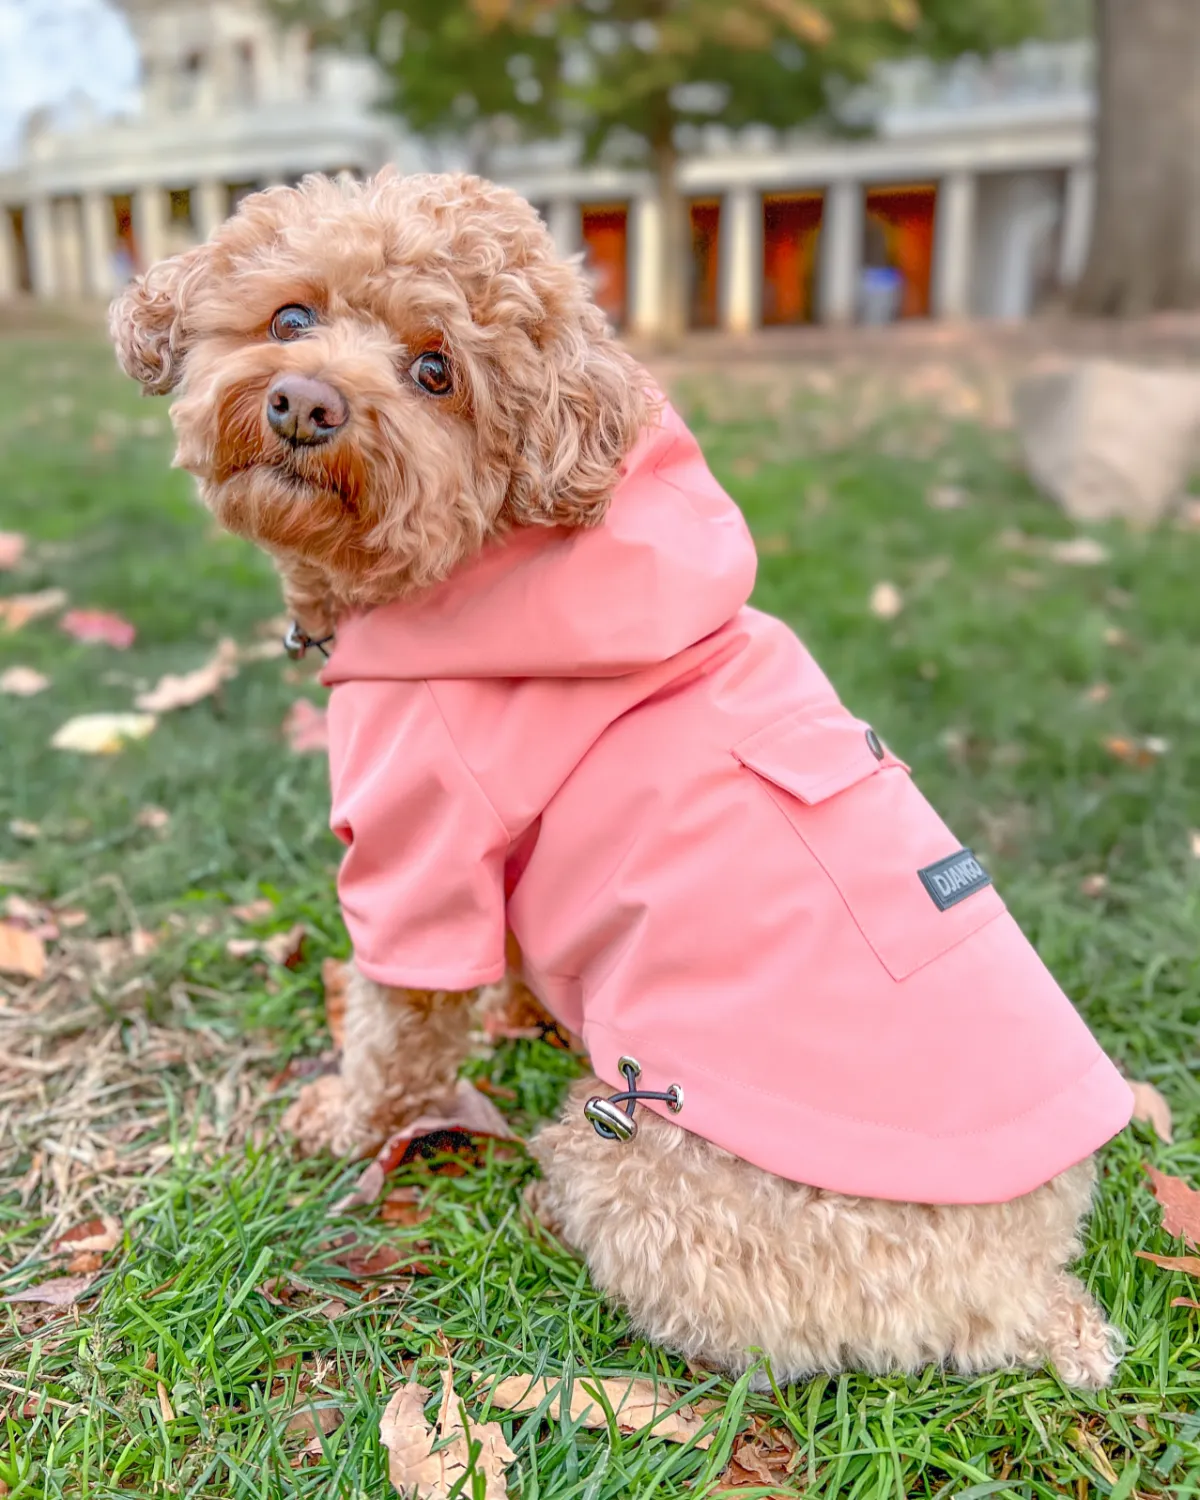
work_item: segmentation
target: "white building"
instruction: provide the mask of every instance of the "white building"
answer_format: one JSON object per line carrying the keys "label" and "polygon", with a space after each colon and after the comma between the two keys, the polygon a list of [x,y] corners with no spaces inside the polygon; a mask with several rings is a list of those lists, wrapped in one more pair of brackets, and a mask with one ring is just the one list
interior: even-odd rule
{"label": "white building", "polygon": [[[799,133],[784,141],[766,132],[709,132],[681,161],[680,184],[692,203],[693,256],[679,272],[689,280],[693,324],[741,333],[777,324],[895,317],[1022,317],[1046,294],[1076,278],[1086,253],[1093,204],[1091,44],[1034,44],[990,60],[965,59],[946,69],[922,61],[888,66],[863,102],[875,129],[866,137],[836,139]],[[108,296],[129,272],[208,234],[247,191],[314,171],[368,173],[389,160],[420,166],[422,152],[371,106],[377,83],[369,63],[312,54],[303,28],[281,28],[249,0],[122,0],[142,55],[143,85],[139,109],[129,118],[29,130],[16,169],[0,176],[0,298],[28,293],[47,300]],[[563,249],[587,251],[601,300],[616,323],[649,336],[658,328],[660,219],[650,179],[637,171],[577,167],[565,142],[495,154],[490,174],[513,185],[540,207]]]}

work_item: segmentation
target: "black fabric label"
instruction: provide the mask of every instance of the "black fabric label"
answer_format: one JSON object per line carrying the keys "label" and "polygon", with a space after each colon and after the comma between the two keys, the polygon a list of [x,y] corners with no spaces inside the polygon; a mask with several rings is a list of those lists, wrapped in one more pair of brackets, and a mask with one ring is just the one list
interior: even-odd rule
{"label": "black fabric label", "polygon": [[936,905],[943,911],[990,885],[992,879],[970,850],[965,848],[952,855],[918,871],[919,877]]}

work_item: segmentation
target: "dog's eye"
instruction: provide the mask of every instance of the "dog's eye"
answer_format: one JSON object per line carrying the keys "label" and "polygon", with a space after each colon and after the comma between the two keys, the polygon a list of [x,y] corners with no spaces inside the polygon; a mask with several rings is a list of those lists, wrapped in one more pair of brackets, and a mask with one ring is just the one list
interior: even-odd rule
{"label": "dog's eye", "polygon": [[428,352],[418,357],[410,367],[409,373],[415,382],[427,393],[436,396],[444,396],[451,393],[453,386],[450,364],[443,354],[436,352]]}
{"label": "dog's eye", "polygon": [[312,309],[298,304],[292,304],[283,307],[276,312],[271,320],[270,329],[271,336],[278,341],[287,341],[297,338],[316,324],[317,318]]}

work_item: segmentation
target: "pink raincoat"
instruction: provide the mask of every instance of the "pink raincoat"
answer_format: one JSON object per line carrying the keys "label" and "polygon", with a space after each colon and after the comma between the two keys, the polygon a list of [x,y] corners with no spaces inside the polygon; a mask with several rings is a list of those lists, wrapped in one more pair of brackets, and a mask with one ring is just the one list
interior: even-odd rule
{"label": "pink raincoat", "polygon": [[339,891],[360,969],[380,984],[463,991],[503,976],[506,922],[521,946],[529,984],[563,1025],[585,1037],[596,1075],[620,1091],[620,1056],[638,1059],[643,1090],[683,1089],[679,1124],[776,1175],[843,1193],[938,1203],[1000,1201],[1027,1192],[1092,1152],[1128,1123],[1132,1094],[1018,928],[985,874],[915,788],[907,768],[847,708],[791,630],[747,605],[757,559],[741,514],[710,474],[693,438],[671,410],[630,455],[604,524],[591,531],[526,529],[497,544],[434,591],[344,621],[328,668],[334,830],[347,845]]}

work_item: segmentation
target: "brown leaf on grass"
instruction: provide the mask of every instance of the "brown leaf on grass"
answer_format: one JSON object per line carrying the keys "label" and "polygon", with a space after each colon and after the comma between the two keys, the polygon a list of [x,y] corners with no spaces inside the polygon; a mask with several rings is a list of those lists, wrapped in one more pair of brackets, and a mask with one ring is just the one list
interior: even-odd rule
{"label": "brown leaf on grass", "polygon": [[1137,1257],[1145,1259],[1163,1269],[1183,1272],[1196,1276],[1200,1276],[1200,1256],[1165,1256],[1139,1250],[1135,1252]]}
{"label": "brown leaf on grass", "polygon": [[261,942],[262,953],[272,962],[290,969],[296,967],[300,961],[306,934],[305,925],[297,923],[286,931],[275,934]]}
{"label": "brown leaf on grass", "polygon": [[27,541],[26,537],[19,533],[4,531],[0,531],[0,571],[8,571],[17,567],[23,558],[26,549]]}
{"label": "brown leaf on grass", "polygon": [[1093,538],[1081,535],[1076,537],[1050,542],[1046,548],[1046,556],[1053,561],[1072,566],[1096,566],[1108,562],[1110,555],[1109,550],[1101,543]]}
{"label": "brown leaf on grass", "polygon": [[1108,701],[1111,696],[1111,686],[1105,682],[1096,682],[1089,687],[1084,695],[1087,702],[1095,704],[1101,704]]}
{"label": "brown leaf on grass", "polygon": [[1182,1179],[1159,1171],[1150,1165],[1145,1169],[1150,1180],[1154,1196],[1163,1208],[1162,1226],[1168,1234],[1182,1238],[1194,1247],[1200,1248],[1200,1193]]}
{"label": "brown leaf on grass", "polygon": [[895,619],[903,609],[903,597],[899,589],[893,583],[885,581],[877,584],[871,592],[869,603],[870,612],[877,618],[884,620]]}
{"label": "brown leaf on grass", "polygon": [[160,1379],[157,1383],[157,1397],[160,1412],[165,1423],[169,1423],[175,1421],[175,1414],[164,1382]]}
{"label": "brown leaf on grass", "polygon": [[1116,759],[1125,764],[1143,768],[1153,765],[1169,748],[1168,743],[1159,737],[1151,736],[1136,738],[1125,736],[1108,736],[1103,741],[1104,748]]}
{"label": "brown leaf on grass", "polygon": [[1189,844],[1191,853],[1194,858],[1200,859],[1200,830],[1189,830]]}
{"label": "brown leaf on grass", "polygon": [[328,729],[325,710],[306,698],[300,698],[293,703],[285,718],[283,728],[285,737],[292,751],[298,753],[322,753],[328,750]]}
{"label": "brown leaf on grass", "polygon": [[110,1215],[103,1215],[70,1228],[55,1244],[54,1250],[57,1255],[94,1252],[105,1253],[120,1245],[123,1235],[123,1227],[120,1220]]}
{"label": "brown leaf on grass", "polygon": [[147,712],[162,713],[192,706],[215,693],[224,682],[237,675],[238,647],[230,638],[220,642],[214,655],[200,667],[181,675],[165,674],[152,689],[137,696],[134,706]]}
{"label": "brown leaf on grass", "polygon": [[335,1048],[340,1052],[344,1046],[344,1029],[346,1002],[346,992],[349,979],[349,967],[344,961],[330,957],[323,961],[321,971],[324,996],[324,1005],[327,1025]]}
{"label": "brown leaf on grass", "polygon": [[0,691],[10,696],[27,697],[34,696],[49,687],[49,679],[43,674],[28,666],[16,665],[5,670],[0,676]]}
{"label": "brown leaf on grass", "polygon": [[430,1215],[430,1209],[421,1202],[418,1191],[415,1186],[409,1185],[398,1188],[387,1194],[380,1205],[379,1218],[381,1222],[394,1226],[413,1227],[427,1220]]}
{"label": "brown leaf on grass", "polygon": [[[598,1430],[608,1427],[607,1407],[612,1409],[619,1429],[630,1433],[650,1429],[656,1436],[706,1449],[713,1441],[713,1433],[702,1433],[707,1417],[721,1406],[717,1401],[702,1401],[673,1410],[677,1397],[668,1389],[641,1378],[614,1378],[592,1379],[579,1376],[572,1385],[569,1407],[570,1420]],[[505,1378],[486,1393],[492,1406],[519,1413],[538,1409],[549,1397],[548,1412],[557,1420],[564,1420],[562,1382],[551,1379],[519,1375]]]}
{"label": "brown leaf on grass", "polygon": [[941,511],[961,509],[967,502],[967,493],[961,486],[942,484],[933,487],[926,493],[926,501],[930,508]]}
{"label": "brown leaf on grass", "polygon": [[0,972],[12,974],[31,979],[39,979],[44,975],[46,961],[44,944],[40,936],[12,923],[0,921]]}
{"label": "brown leaf on grass", "polygon": [[1108,1484],[1115,1485],[1119,1477],[1109,1458],[1097,1437],[1081,1424],[1068,1430],[1068,1441],[1085,1460],[1089,1462]]}
{"label": "brown leaf on grass", "polygon": [[67,602],[67,594],[61,589],[53,588],[34,593],[0,597],[0,625],[10,632],[15,632],[31,621],[55,613],[63,608]]}
{"label": "brown leaf on grass", "polygon": [[51,740],[52,747],[87,754],[114,754],[119,752],[127,741],[144,738],[152,732],[158,722],[153,715],[128,713],[97,713],[78,716],[69,720],[60,727]]}
{"label": "brown leaf on grass", "polygon": [[272,915],[275,909],[275,903],[269,898],[263,897],[241,905],[232,907],[232,915],[242,922],[252,923],[264,920]]}
{"label": "brown leaf on grass", "polygon": [[1164,1097],[1152,1084],[1142,1081],[1130,1081],[1130,1087],[1134,1096],[1133,1118],[1150,1124],[1160,1139],[1169,1144],[1173,1141],[1171,1109]]}
{"label": "brown leaf on grass", "polygon": [[337,1429],[344,1420],[341,1410],[331,1406],[316,1406],[306,1403],[292,1411],[285,1428],[285,1435],[293,1436],[315,1437],[318,1433],[328,1435]]}
{"label": "brown leaf on grass", "polygon": [[96,1279],[95,1273],[57,1277],[26,1288],[18,1292],[5,1294],[0,1300],[10,1302],[35,1303],[56,1307],[66,1307],[75,1304],[85,1296]]}
{"label": "brown leaf on grass", "polygon": [[122,651],[132,645],[136,637],[135,627],[120,616],[111,612],[91,609],[74,609],[67,612],[60,621],[60,629],[78,641],[88,644],[105,644]]}
{"label": "brown leaf on grass", "polygon": [[337,1214],[375,1202],[381,1193],[387,1176],[413,1154],[415,1143],[430,1138],[436,1140],[438,1149],[453,1149],[455,1136],[470,1136],[515,1141],[515,1135],[498,1109],[465,1079],[460,1079],[452,1096],[413,1121],[391,1136],[361,1175],[354,1189],[333,1205],[331,1212]]}
{"label": "brown leaf on grass", "polygon": [[225,945],[225,952],[228,957],[236,959],[244,958],[258,953],[260,949],[260,944],[258,940],[253,938],[235,938],[227,941]]}
{"label": "brown leaf on grass", "polygon": [[1094,872],[1083,877],[1080,883],[1081,894],[1093,898],[1101,896],[1107,890],[1109,882],[1106,874],[1102,872]]}
{"label": "brown leaf on grass", "polygon": [[[462,1493],[473,1494],[472,1474],[482,1476],[485,1500],[507,1500],[506,1468],[515,1458],[498,1423],[469,1423],[464,1431],[463,1403],[453,1391],[453,1369],[447,1360],[438,1417],[431,1427],[423,1411],[431,1391],[415,1382],[409,1382],[393,1395],[380,1419],[380,1439],[388,1454],[389,1480],[400,1494],[420,1500],[446,1500],[457,1483]],[[470,1446],[480,1445],[474,1466],[470,1462]],[[434,1445],[445,1443],[434,1453]]]}
{"label": "brown leaf on grass", "polygon": [[1176,1297],[1171,1300],[1171,1306],[1176,1307],[1187,1307],[1193,1309],[1200,1310],[1200,1302],[1194,1299],[1183,1297]]}
{"label": "brown leaf on grass", "polygon": [[718,1487],[732,1489],[754,1487],[770,1488],[787,1485],[800,1460],[799,1448],[792,1434],[786,1430],[772,1427],[764,1418],[755,1417],[750,1431],[738,1435],[728,1463],[717,1482]]}
{"label": "brown leaf on grass", "polygon": [[8,825],[10,834],[16,839],[25,842],[36,842],[42,836],[42,830],[40,825],[29,820],[21,819],[12,819]]}

